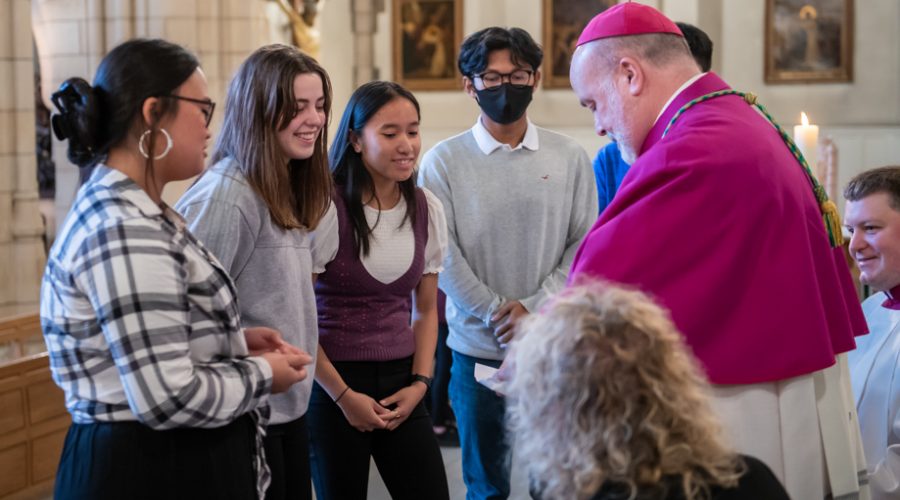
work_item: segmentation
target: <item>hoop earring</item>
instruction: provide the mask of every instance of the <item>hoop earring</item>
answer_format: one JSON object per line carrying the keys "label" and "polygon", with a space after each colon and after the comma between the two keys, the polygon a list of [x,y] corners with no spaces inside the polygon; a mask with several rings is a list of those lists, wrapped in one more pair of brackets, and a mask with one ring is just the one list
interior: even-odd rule
{"label": "hoop earring", "polygon": [[[165,150],[161,154],[154,156],[153,160],[158,160],[164,158],[169,153],[173,146],[173,142],[171,137],[169,133],[163,128],[158,130],[165,136],[167,142]],[[147,136],[152,132],[148,129],[140,136],[139,141],[139,151],[141,155],[145,158],[149,158],[149,156],[145,150],[144,145],[144,141]]]}

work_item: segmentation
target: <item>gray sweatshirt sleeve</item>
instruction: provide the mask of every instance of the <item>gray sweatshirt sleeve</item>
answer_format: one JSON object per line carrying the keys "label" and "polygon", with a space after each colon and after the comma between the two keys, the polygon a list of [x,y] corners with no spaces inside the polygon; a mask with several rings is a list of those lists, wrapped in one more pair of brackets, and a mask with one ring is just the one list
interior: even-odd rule
{"label": "gray sweatshirt sleeve", "polygon": [[504,300],[477,277],[466,260],[458,246],[453,201],[446,171],[447,166],[433,148],[423,157],[419,184],[430,190],[443,204],[448,230],[448,244],[444,262],[444,270],[439,275],[439,286],[454,302],[457,306],[467,313],[480,319],[487,326],[492,326],[491,317]]}
{"label": "gray sweatshirt sleeve", "polygon": [[584,150],[578,147],[570,160],[573,165],[574,173],[574,187],[573,200],[566,241],[566,248],[558,265],[542,282],[538,291],[532,295],[519,300],[530,313],[536,311],[544,300],[563,289],[566,283],[574,257],[583,239],[590,229],[597,218],[598,204],[596,185],[590,160]]}
{"label": "gray sweatshirt sleeve", "polygon": [[176,207],[186,220],[190,230],[216,257],[232,278],[236,281],[249,260],[255,246],[258,229],[253,227],[243,211],[234,204],[209,198],[179,202]]}

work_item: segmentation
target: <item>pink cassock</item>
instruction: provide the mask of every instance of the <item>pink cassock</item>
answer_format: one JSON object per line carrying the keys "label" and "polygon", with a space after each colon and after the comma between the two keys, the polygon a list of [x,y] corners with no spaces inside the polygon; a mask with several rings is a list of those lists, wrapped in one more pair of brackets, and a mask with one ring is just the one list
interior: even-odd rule
{"label": "pink cassock", "polygon": [[721,96],[698,104],[682,114],[664,139],[662,133],[672,116],[686,103],[707,93],[730,88],[712,72],[692,84],[668,106],[646,138],[637,161],[627,173],[615,198],[594,225],[577,252],[568,281],[576,282],[582,274],[634,286],[648,293],[670,310],[673,319],[714,384],[746,384],[785,379],[823,369],[835,363],[835,355],[855,348],[854,336],[868,332],[841,248],[831,249],[823,220],[805,173],[771,124],[738,95]]}

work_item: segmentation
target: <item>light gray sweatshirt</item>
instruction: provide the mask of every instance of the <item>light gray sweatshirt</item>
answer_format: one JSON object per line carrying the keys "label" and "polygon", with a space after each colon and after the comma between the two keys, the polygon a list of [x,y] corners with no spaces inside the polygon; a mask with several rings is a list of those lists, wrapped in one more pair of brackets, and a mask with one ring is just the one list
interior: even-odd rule
{"label": "light gray sweatshirt", "polygon": [[573,139],[530,124],[522,145],[514,149],[498,145],[479,122],[470,130],[439,143],[425,154],[421,163],[420,183],[432,191],[444,204],[450,242],[438,283],[447,296],[448,346],[455,351],[471,356],[495,360],[503,359],[505,352],[494,337],[491,317],[504,302],[518,299],[528,311],[535,311],[544,299],[563,288],[578,245],[597,217],[597,197],[592,168],[587,154]]}
{"label": "light gray sweatshirt", "polygon": [[[233,160],[227,158],[214,165],[184,194],[175,207],[187,220],[191,231],[219,260],[235,282],[243,326],[265,326],[278,330],[287,342],[302,349],[314,357],[317,351],[318,335],[316,304],[311,275],[325,269],[313,262],[310,232],[303,230],[284,230],[275,224],[264,201],[253,191]],[[271,415],[270,423],[279,424],[294,420],[306,414],[315,368],[315,363],[306,368],[310,376],[287,391],[270,397]],[[325,217],[336,217],[333,206]]]}

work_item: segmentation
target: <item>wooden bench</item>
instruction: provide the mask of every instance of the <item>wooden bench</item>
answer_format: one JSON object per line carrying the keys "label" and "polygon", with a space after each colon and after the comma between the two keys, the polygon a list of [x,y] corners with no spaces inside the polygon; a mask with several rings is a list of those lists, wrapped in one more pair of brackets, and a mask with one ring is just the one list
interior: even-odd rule
{"label": "wooden bench", "polygon": [[0,320],[0,348],[5,356],[0,361],[0,472],[0,498],[10,499],[48,498],[51,493],[64,438],[71,421],[64,403],[64,392],[52,381],[47,352],[33,353],[38,347],[45,351],[37,313]]}
{"label": "wooden bench", "polygon": [[46,351],[41,330],[39,316],[35,313],[0,319],[0,365]]}

